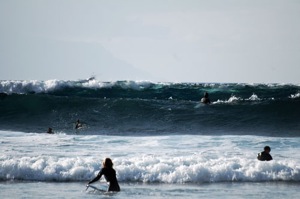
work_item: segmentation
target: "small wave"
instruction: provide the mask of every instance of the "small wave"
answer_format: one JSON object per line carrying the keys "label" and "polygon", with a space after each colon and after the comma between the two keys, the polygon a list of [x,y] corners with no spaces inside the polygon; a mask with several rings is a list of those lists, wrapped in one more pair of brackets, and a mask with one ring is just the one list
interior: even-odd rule
{"label": "small wave", "polygon": [[[300,167],[295,161],[283,161],[261,162],[253,160],[234,158],[205,159],[197,156],[181,157],[175,157],[166,159],[150,156],[127,159],[116,158],[115,161],[117,176],[120,182],[146,182],[151,183],[155,182],[164,183],[191,183],[214,182],[251,182],[274,181],[300,181]],[[87,181],[93,178],[99,170],[100,164],[91,158],[73,158],[35,157],[23,157],[18,159],[2,156],[0,159],[0,179],[3,181],[12,180],[55,181],[63,182],[72,181]]]}
{"label": "small wave", "polygon": [[251,95],[247,100],[252,101],[260,101],[261,99],[255,94]]}
{"label": "small wave", "polygon": [[297,94],[291,94],[289,98],[293,99],[300,98],[300,93],[295,93]]}
{"label": "small wave", "polygon": [[228,100],[219,100],[219,99],[215,102],[212,103],[215,104],[227,104],[240,102],[247,101],[261,101],[262,99],[257,96],[257,95],[253,93],[249,98],[243,99],[244,98],[233,96],[235,95],[231,96]]}
{"label": "small wave", "polygon": [[227,100],[219,100],[219,99],[215,102],[212,103],[215,104],[227,104],[234,103],[239,101],[243,101],[243,99],[239,97],[233,96],[232,96]]}

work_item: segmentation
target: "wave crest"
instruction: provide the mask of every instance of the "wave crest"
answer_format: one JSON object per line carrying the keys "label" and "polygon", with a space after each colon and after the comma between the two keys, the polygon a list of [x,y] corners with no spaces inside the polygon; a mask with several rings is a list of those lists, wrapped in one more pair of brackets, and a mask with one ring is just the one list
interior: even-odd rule
{"label": "wave crest", "polygon": [[[120,182],[175,183],[232,182],[252,182],[275,181],[300,181],[300,168],[296,162],[292,161],[283,161],[261,162],[252,160],[233,158],[205,159],[205,158],[193,156],[187,157],[180,157],[165,159],[161,159],[151,156],[128,159],[115,159],[115,168],[117,172],[117,176]],[[64,158],[42,157],[25,157],[18,159],[10,158],[1,156],[0,165],[0,180],[11,180],[52,181],[66,182],[71,181],[87,181],[95,177],[100,167],[99,162],[95,161],[91,158]]]}

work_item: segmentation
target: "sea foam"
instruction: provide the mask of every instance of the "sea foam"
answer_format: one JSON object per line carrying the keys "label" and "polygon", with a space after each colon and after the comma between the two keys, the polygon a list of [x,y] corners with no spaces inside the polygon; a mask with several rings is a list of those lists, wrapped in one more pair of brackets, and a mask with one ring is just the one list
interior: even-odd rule
{"label": "sea foam", "polygon": [[[299,155],[295,154],[291,160],[290,154],[299,149],[299,138],[271,138],[259,136],[186,136],[182,135],[172,136],[143,137],[117,136],[91,136],[58,134],[50,135],[44,134],[9,132],[1,131],[2,137],[0,149],[3,153],[0,157],[0,181],[14,180],[39,181],[57,181],[61,182],[76,181],[88,181],[96,176],[101,167],[102,160],[106,157],[112,157],[119,181],[124,182],[169,183],[194,183],[237,182],[300,181],[300,162]],[[274,161],[262,162],[256,159],[257,152],[270,142]]]}
{"label": "sea foam", "polygon": [[[261,162],[254,160],[250,160],[238,158],[221,158],[210,160],[195,156],[185,157],[179,157],[165,158],[149,156],[148,157],[124,158],[114,158],[115,167],[119,181],[124,182],[144,182],[151,183],[155,182],[164,183],[178,183],[231,182],[251,182],[274,181],[300,181],[300,168],[296,161],[283,161]],[[100,168],[99,162],[89,158],[76,157],[72,158],[42,157],[44,156],[32,157],[24,157],[16,159],[11,157],[1,156],[0,161],[0,180],[12,180],[57,181],[63,182],[72,181],[87,181],[94,177]]]}
{"label": "sea foam", "polygon": [[4,80],[0,81],[0,93],[15,94],[39,93],[45,93],[66,88],[88,88],[95,89],[106,88],[119,87],[125,89],[141,90],[142,89],[149,88],[150,86],[155,84],[160,85],[167,85],[167,83],[154,83],[150,81],[121,81],[105,82],[99,81],[91,78],[86,80],[71,81],[59,80],[48,80],[44,81],[32,80]]}

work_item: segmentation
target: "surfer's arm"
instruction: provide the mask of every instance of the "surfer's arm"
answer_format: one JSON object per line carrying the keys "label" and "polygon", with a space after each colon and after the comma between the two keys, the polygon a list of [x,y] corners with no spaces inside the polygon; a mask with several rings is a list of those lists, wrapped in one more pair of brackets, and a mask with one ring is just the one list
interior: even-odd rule
{"label": "surfer's arm", "polygon": [[88,183],[89,184],[93,183],[97,181],[101,178],[102,174],[102,172],[101,171],[103,170],[101,170],[95,178]]}

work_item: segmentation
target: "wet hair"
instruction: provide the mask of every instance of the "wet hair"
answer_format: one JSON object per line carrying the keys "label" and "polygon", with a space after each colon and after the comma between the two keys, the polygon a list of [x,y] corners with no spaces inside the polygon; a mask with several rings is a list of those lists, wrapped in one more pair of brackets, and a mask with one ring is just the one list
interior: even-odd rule
{"label": "wet hair", "polygon": [[206,98],[208,98],[208,93],[206,91],[204,94],[205,99]]}
{"label": "wet hair", "polygon": [[104,168],[112,168],[113,166],[112,160],[110,158],[106,158],[103,162],[104,163],[102,163]]}
{"label": "wet hair", "polygon": [[269,146],[265,146],[264,149],[266,151],[271,151],[271,148]]}

